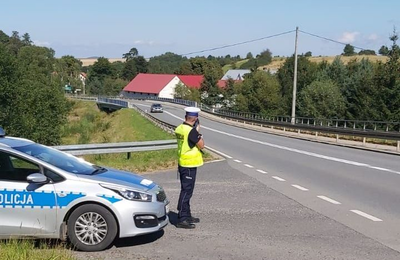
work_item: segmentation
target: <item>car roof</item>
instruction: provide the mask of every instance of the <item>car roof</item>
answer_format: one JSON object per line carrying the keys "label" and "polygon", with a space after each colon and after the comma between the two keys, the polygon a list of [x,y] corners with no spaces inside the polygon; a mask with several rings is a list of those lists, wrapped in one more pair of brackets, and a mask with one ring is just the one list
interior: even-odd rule
{"label": "car roof", "polygon": [[34,142],[27,139],[12,137],[0,137],[0,146],[4,146],[11,147],[11,148],[24,146],[32,144],[34,144]]}

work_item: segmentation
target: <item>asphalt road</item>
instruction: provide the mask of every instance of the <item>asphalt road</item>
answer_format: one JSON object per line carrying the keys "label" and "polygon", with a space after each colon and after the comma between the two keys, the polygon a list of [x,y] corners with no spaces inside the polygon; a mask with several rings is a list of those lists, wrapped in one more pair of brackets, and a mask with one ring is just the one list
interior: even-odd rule
{"label": "asphalt road", "polygon": [[[264,182],[242,173],[248,171],[247,167],[225,159],[225,161],[206,164],[198,170],[195,192],[191,202],[193,215],[199,217],[201,221],[194,230],[177,229],[172,225],[168,225],[163,232],[137,237],[117,240],[114,247],[106,251],[90,253],[76,252],[76,256],[81,259],[218,259],[296,259],[300,260],[343,259],[357,259],[361,260],[376,259],[400,259],[400,253],[387,247],[376,241],[330,218],[323,215],[268,187],[268,181]],[[176,170],[150,174],[145,177],[155,181],[163,186],[171,202],[171,210],[170,217],[172,224],[176,223],[176,205],[179,195],[179,182],[176,178]],[[269,175],[263,177],[268,180]]]}
{"label": "asphalt road", "polygon": [[[201,118],[201,131],[205,137],[206,146],[217,150],[226,155],[228,166],[246,175],[263,184],[267,188],[271,188],[301,204],[378,242],[400,252],[400,161],[398,156],[324,144],[273,135],[244,129]],[[182,122],[184,114],[183,108],[168,105],[164,105],[165,113],[152,115],[162,120],[177,125]],[[151,103],[145,102],[140,102],[141,108],[148,110]],[[301,219],[296,218],[291,221],[299,221],[297,225],[302,225]],[[259,200],[264,200],[266,196],[260,195]]]}

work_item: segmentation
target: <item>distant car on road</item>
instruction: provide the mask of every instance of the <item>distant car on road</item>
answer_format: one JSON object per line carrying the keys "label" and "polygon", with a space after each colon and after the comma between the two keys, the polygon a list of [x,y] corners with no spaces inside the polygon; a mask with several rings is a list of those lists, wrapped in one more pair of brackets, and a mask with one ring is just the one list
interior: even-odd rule
{"label": "distant car on road", "polygon": [[26,139],[7,137],[0,127],[0,239],[19,238],[55,238],[64,239],[68,237],[70,242],[78,249],[84,251],[99,251],[109,247],[116,237],[130,237],[159,231],[168,224],[168,201],[163,189],[152,181],[131,173],[97,166],[71,155]]}
{"label": "distant car on road", "polygon": [[161,104],[152,104],[151,107],[150,112],[153,113],[163,113],[163,108]]}

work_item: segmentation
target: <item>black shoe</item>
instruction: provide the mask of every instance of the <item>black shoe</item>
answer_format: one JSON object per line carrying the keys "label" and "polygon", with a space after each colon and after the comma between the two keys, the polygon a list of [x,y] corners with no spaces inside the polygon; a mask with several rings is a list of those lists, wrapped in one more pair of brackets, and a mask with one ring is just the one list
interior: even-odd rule
{"label": "black shoe", "polygon": [[200,219],[195,217],[191,217],[187,219],[189,221],[187,222],[194,223],[200,223]]}
{"label": "black shoe", "polygon": [[179,228],[190,229],[194,229],[195,227],[195,225],[194,224],[189,222],[188,220],[183,220],[185,221],[182,221],[178,223],[177,223],[176,227]]}

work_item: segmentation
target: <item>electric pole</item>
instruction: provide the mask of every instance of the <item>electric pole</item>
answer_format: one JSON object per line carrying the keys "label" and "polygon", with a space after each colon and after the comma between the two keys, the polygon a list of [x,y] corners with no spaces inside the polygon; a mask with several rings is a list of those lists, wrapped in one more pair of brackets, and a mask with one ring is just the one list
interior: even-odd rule
{"label": "electric pole", "polygon": [[296,104],[297,86],[297,53],[298,35],[298,27],[296,27],[295,47],[294,60],[294,70],[293,87],[293,91],[292,104],[291,123],[294,124],[295,124],[295,120]]}

